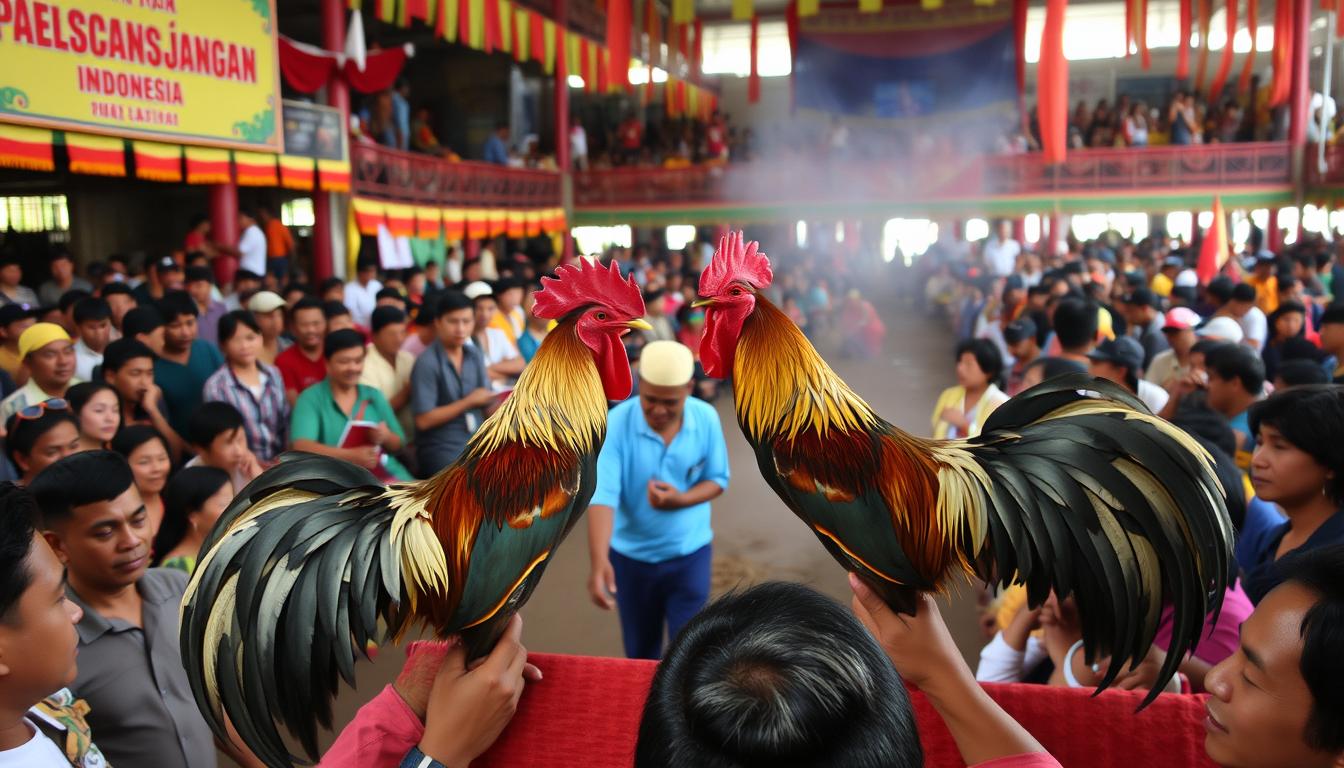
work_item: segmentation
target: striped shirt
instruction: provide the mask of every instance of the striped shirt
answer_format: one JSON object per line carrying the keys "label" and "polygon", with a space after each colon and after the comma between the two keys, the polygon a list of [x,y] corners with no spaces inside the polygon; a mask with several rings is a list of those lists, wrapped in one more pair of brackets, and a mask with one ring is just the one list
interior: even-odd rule
{"label": "striped shirt", "polygon": [[261,392],[259,396],[240,381],[226,364],[208,378],[203,389],[203,400],[225,402],[236,408],[242,415],[249,448],[260,461],[269,462],[287,448],[290,411],[281,374],[274,366],[258,363],[261,375]]}

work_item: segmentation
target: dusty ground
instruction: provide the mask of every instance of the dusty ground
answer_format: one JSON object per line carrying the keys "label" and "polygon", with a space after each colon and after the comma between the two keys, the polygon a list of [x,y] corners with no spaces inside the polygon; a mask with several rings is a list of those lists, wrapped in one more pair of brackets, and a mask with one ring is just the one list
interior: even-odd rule
{"label": "dusty ground", "polygon": [[[847,603],[850,595],[845,572],[828,556],[805,526],[783,507],[758,473],[752,453],[736,424],[728,397],[723,397],[718,405],[725,427],[733,478],[728,492],[714,503],[715,552],[713,585],[716,593],[764,580],[777,579],[803,582]],[[830,360],[847,382],[891,423],[920,435],[928,435],[930,410],[940,389],[952,383],[951,334],[938,322],[925,319],[912,310],[890,303],[880,308],[889,328],[885,356],[873,361]],[[619,657],[622,653],[617,616],[594,607],[587,595],[589,553],[582,524],[559,550],[536,593],[525,610],[524,642],[532,651]],[[337,705],[337,729],[351,717],[355,709],[394,677],[404,657],[399,649],[388,648],[372,663],[361,666],[358,690],[347,693]],[[974,593],[965,587],[944,600],[944,615],[967,660],[976,659],[983,641],[976,626]]]}

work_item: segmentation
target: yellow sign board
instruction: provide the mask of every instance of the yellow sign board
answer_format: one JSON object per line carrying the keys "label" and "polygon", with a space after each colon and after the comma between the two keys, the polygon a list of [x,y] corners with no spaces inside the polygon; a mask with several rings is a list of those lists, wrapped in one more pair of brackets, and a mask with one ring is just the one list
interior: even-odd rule
{"label": "yellow sign board", "polygon": [[187,143],[279,151],[282,145],[274,0],[0,0],[0,122],[22,123],[121,136],[175,140]]}

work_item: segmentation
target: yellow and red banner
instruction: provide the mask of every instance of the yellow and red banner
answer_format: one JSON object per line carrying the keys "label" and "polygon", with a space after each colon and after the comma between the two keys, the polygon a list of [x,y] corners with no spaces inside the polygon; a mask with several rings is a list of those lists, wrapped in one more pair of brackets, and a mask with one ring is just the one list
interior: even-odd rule
{"label": "yellow and red banner", "polygon": [[466,210],[466,237],[473,239],[481,239],[489,236],[490,222],[489,212],[485,210]]}
{"label": "yellow and red banner", "polygon": [[188,184],[217,184],[231,182],[231,174],[229,154],[227,150],[197,147],[185,147],[186,165],[186,178]]}
{"label": "yellow and red banner", "polygon": [[400,237],[412,237],[416,236],[415,215],[415,210],[413,206],[393,203],[386,203],[384,206],[387,226],[392,235]]}
{"label": "yellow and red banner", "polygon": [[489,222],[488,237],[495,237],[505,235],[507,231],[508,209],[492,209],[488,212]]}
{"label": "yellow and red banner", "polygon": [[530,210],[525,212],[525,236],[529,237],[533,237],[541,234],[542,228],[542,212],[539,210]]}
{"label": "yellow and red banner", "polygon": [[349,162],[344,161],[320,159],[317,162],[319,188],[323,191],[332,192],[349,192],[351,175]]}
{"label": "yellow and red banner", "polygon": [[31,127],[0,124],[0,167],[39,171],[53,171],[55,167],[53,152],[53,134],[51,130]]}
{"label": "yellow and red banner", "polygon": [[279,156],[280,184],[283,188],[300,191],[312,191],[315,181],[315,166],[313,158],[289,155]]}
{"label": "yellow and red banner", "polygon": [[234,151],[233,156],[237,185],[244,186],[275,187],[279,185],[279,180],[276,168],[276,156],[262,153]]}
{"label": "yellow and red banner", "polygon": [[521,210],[509,210],[507,213],[507,222],[506,235],[511,238],[523,238],[526,234],[526,213]]}
{"label": "yellow and red banner", "polygon": [[74,173],[122,177],[126,175],[125,146],[123,139],[74,133],[66,133],[65,139],[69,160],[69,170]]}
{"label": "yellow and red banner", "polygon": [[144,141],[133,141],[132,146],[135,163],[135,174],[138,179],[158,182],[179,183],[183,180],[182,163],[182,146]]}
{"label": "yellow and red banner", "polygon": [[434,207],[416,206],[415,211],[415,236],[422,239],[438,239],[442,230],[442,216],[441,209]]}
{"label": "yellow and red banner", "polygon": [[351,199],[351,210],[358,232],[363,235],[372,236],[377,235],[379,225],[385,223],[385,204],[380,201],[357,197]]}
{"label": "yellow and red banner", "polygon": [[60,0],[3,0],[0,4],[0,119],[11,122],[128,137],[177,140],[197,144],[280,151],[279,79],[274,0],[222,2],[218,0]]}
{"label": "yellow and red banner", "polygon": [[462,240],[466,233],[466,215],[464,210],[460,209],[444,208],[441,213],[443,224],[443,236],[446,241]]}

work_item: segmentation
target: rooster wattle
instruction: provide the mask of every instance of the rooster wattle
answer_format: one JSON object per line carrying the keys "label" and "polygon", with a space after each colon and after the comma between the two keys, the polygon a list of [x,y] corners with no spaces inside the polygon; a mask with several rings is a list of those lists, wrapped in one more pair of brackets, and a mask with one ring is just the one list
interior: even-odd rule
{"label": "rooster wattle", "polygon": [[329,724],[338,675],[353,685],[356,655],[365,653],[367,642],[399,637],[419,625],[442,637],[460,633],[471,659],[486,654],[537,584],[553,552],[585,511],[594,489],[596,459],[605,435],[608,400],[628,398],[633,382],[621,336],[631,328],[648,329],[640,289],[616,269],[586,264],[560,268],[536,296],[535,315],[559,320],[498,411],[480,426],[457,461],[425,481],[384,487],[369,471],[347,462],[311,454],[288,454],[246,487],[223,514],[205,542],[183,602],[181,630],[182,655],[197,702],[217,735],[226,740],[225,714],[254,753],[270,766],[289,766],[292,758],[275,725],[283,722],[310,757],[317,757],[316,723]]}
{"label": "rooster wattle", "polygon": [[1196,643],[1207,614],[1218,610],[1231,572],[1233,531],[1211,457],[1188,434],[1151,414],[1133,395],[1108,382],[1080,375],[1050,380],[1010,400],[991,415],[978,438],[934,442],[907,434],[881,418],[833,372],[794,323],[761,294],[774,277],[767,257],[736,233],[724,238],[698,284],[707,316],[700,355],[707,375],[731,379],[738,420],[768,484],[844,567],[855,572],[897,610],[913,613],[916,592],[943,589],[956,577],[973,574],[996,584],[1025,583],[1032,606],[1039,605],[1052,589],[1061,597],[1077,596],[1088,660],[1109,654],[1114,660],[1100,686],[1108,686],[1123,667],[1146,657],[1167,600],[1174,606],[1172,641],[1151,700]]}

